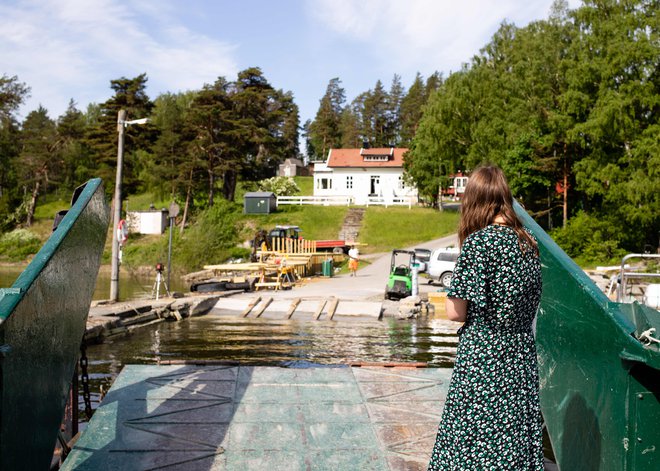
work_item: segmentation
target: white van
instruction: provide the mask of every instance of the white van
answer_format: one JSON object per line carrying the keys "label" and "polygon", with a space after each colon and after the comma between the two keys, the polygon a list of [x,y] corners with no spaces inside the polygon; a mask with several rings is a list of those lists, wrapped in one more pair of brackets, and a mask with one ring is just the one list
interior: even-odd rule
{"label": "white van", "polygon": [[443,287],[449,288],[455,265],[459,255],[460,251],[458,248],[439,248],[432,252],[430,259],[427,263],[427,267],[426,271],[430,278],[430,282],[437,279]]}

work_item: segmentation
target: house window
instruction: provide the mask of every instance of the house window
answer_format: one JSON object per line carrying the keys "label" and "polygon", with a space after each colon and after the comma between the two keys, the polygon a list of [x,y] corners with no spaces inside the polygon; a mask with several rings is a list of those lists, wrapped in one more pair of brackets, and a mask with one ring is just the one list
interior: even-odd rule
{"label": "house window", "polygon": [[353,187],[353,176],[347,176],[346,179],[346,188],[348,189],[352,189]]}
{"label": "house window", "polygon": [[317,189],[324,189],[322,190],[332,189],[332,179],[330,178],[319,178],[317,181]]}
{"label": "house window", "polygon": [[403,176],[399,176],[398,179],[398,188],[399,190],[403,190],[404,189],[404,185]]}
{"label": "house window", "polygon": [[389,160],[389,156],[387,155],[363,155],[363,160],[366,161],[385,161],[385,162]]}

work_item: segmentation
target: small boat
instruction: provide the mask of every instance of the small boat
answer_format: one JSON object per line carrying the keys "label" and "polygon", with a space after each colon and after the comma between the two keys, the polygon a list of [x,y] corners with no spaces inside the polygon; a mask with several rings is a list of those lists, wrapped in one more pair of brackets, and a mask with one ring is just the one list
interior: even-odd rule
{"label": "small boat", "polygon": [[71,208],[63,214],[49,239],[10,288],[0,289],[0,468],[4,471],[49,469],[79,354],[107,232],[109,213],[100,179],[93,179],[75,191]]}
{"label": "small boat", "polygon": [[521,206],[515,210],[525,225],[538,238],[541,255],[543,278],[543,293],[537,319],[537,348],[540,372],[542,412],[556,461],[560,469],[572,470],[627,471],[655,471],[660,469],[660,344],[660,312],[638,302],[624,303],[611,301],[594,283],[533,220]]}

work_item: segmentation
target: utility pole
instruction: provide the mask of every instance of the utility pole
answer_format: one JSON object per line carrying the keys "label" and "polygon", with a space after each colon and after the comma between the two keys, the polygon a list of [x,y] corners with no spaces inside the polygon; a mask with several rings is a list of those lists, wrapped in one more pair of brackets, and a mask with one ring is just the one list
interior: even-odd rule
{"label": "utility pole", "polygon": [[110,301],[117,302],[119,298],[119,257],[120,243],[117,232],[119,222],[121,218],[121,210],[122,204],[121,200],[122,180],[124,145],[124,135],[126,124],[126,110],[119,110],[117,123],[118,139],[118,147],[116,177],[114,196],[114,213],[112,223],[112,245],[111,268]]}
{"label": "utility pole", "polygon": [[179,213],[180,209],[179,205],[174,202],[172,202],[169,207],[169,212],[168,216],[169,222],[169,233],[168,256],[167,281],[167,287],[169,290],[171,278],[171,270],[172,248],[172,238],[174,222]]}

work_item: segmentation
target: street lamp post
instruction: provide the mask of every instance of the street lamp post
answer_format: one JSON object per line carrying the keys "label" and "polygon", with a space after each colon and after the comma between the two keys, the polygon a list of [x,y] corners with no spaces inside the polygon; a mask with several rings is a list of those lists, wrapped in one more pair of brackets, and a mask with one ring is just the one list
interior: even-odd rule
{"label": "street lamp post", "polygon": [[118,224],[121,217],[121,193],[123,165],[124,143],[124,137],[126,114],[126,110],[119,110],[117,123],[118,139],[118,147],[116,177],[114,196],[114,213],[113,217],[111,269],[110,300],[114,302],[118,301],[119,295],[119,246],[120,242],[117,233]]}
{"label": "street lamp post", "polygon": [[117,302],[119,298],[119,265],[120,243],[118,231],[118,227],[121,216],[121,209],[122,205],[121,200],[123,163],[124,151],[124,137],[125,129],[128,125],[135,124],[145,124],[149,118],[145,118],[129,121],[126,120],[127,112],[119,109],[117,122],[118,140],[117,166],[114,196],[114,208],[112,238],[111,274],[110,293],[110,301]]}

